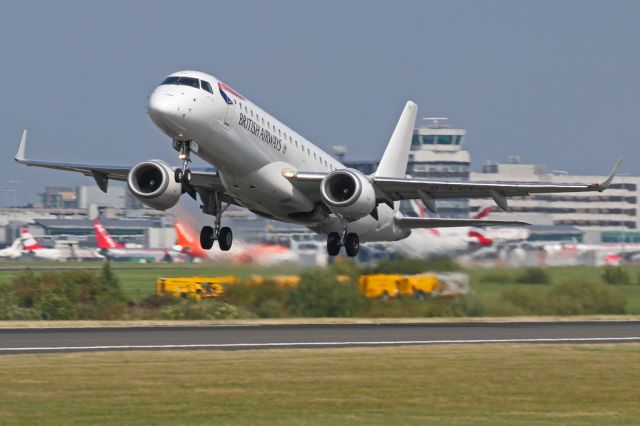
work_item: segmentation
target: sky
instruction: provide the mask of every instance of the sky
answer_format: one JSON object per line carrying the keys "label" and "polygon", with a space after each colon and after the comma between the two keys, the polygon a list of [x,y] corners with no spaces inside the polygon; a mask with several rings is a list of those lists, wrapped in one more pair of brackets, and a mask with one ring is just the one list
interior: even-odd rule
{"label": "sky", "polygon": [[607,174],[618,156],[626,156],[622,172],[640,176],[640,145],[636,128],[640,113],[640,59],[637,43],[640,38],[640,2],[634,1],[378,1],[283,1],[161,1],[49,2],[17,1],[4,3],[0,21],[0,38],[2,94],[0,98],[0,165],[0,203],[31,201],[47,185],[91,185],[92,179],[70,173],[23,167],[13,162],[23,128],[29,130],[28,158],[129,166],[154,157],[179,164],[169,140],[151,122],[145,111],[148,94],[169,73],[193,68],[216,76],[329,153],[332,145],[348,145],[350,159],[376,159],[381,156],[407,99],[419,103],[419,116],[449,117],[454,125],[467,129],[466,147],[470,152],[474,171],[487,161],[504,161],[508,155],[520,155],[523,162],[547,165],[548,169],[584,174]]}

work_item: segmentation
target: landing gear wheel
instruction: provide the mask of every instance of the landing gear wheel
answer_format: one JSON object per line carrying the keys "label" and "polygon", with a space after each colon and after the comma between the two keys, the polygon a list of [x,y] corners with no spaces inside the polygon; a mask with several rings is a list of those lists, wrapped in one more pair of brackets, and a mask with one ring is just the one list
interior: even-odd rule
{"label": "landing gear wheel", "polygon": [[191,184],[190,183],[192,177],[192,173],[190,169],[186,169],[183,173],[182,178],[182,182],[187,184]]}
{"label": "landing gear wheel", "polygon": [[327,251],[328,255],[333,256],[337,256],[340,250],[341,245],[340,244],[340,235],[336,232],[331,232],[328,234],[327,241]]}
{"label": "landing gear wheel", "polygon": [[359,236],[355,233],[348,233],[345,238],[345,248],[346,252],[349,257],[353,257],[357,256],[359,249]]}
{"label": "landing gear wheel", "polygon": [[176,169],[174,173],[174,179],[176,183],[182,183],[183,175],[183,171],[180,169]]}
{"label": "landing gear wheel", "polygon": [[218,241],[219,246],[222,251],[227,251],[231,248],[233,240],[233,235],[231,229],[228,227],[222,227],[219,232]]}
{"label": "landing gear wheel", "polygon": [[208,250],[212,248],[214,241],[214,231],[212,227],[210,226],[205,226],[201,229],[200,238],[200,243],[202,248],[206,250]]}

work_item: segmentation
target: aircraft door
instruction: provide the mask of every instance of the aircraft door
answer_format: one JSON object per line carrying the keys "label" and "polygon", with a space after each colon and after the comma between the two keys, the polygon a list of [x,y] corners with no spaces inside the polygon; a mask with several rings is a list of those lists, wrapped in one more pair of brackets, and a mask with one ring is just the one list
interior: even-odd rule
{"label": "aircraft door", "polygon": [[237,106],[237,104],[235,100],[231,100],[231,103],[227,102],[224,120],[225,125],[231,127],[235,121],[236,112]]}

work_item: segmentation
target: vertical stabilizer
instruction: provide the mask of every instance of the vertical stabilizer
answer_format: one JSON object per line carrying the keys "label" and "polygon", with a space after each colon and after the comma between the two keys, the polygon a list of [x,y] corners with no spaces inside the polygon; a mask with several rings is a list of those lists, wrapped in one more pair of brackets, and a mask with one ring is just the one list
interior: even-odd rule
{"label": "vertical stabilizer", "polygon": [[97,244],[99,249],[106,249],[123,248],[125,246],[115,241],[100,221],[96,219],[93,223]]}
{"label": "vertical stabilizer", "polygon": [[374,175],[380,177],[405,177],[407,162],[417,114],[418,105],[411,101],[408,101],[402,113],[383,155],[379,165]]}
{"label": "vertical stabilizer", "polygon": [[31,251],[38,250],[42,250],[43,248],[35,239],[30,232],[26,229],[20,229],[20,240],[24,250]]}

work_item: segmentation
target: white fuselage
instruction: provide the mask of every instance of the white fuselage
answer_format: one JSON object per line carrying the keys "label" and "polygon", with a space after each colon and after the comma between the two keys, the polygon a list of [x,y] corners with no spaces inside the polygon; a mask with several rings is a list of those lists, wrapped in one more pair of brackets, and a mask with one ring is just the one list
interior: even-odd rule
{"label": "white fuselage", "polygon": [[[277,220],[301,224],[318,233],[339,232],[343,229],[341,222],[334,214],[312,214],[317,207],[315,202],[283,176],[284,171],[327,172],[337,169],[345,169],[344,165],[247,99],[238,94],[211,75],[199,72],[188,71],[176,73],[171,75],[195,78],[208,82],[213,89],[213,94],[198,87],[173,84],[162,84],[153,91],[149,100],[149,115],[156,125],[173,140],[192,141],[194,153],[217,168],[226,193],[243,206],[257,214]],[[393,221],[395,210],[382,203],[378,208],[378,219],[367,216],[348,225],[349,232],[356,232],[362,241],[389,241],[401,239],[409,235],[409,231],[398,228]]]}

